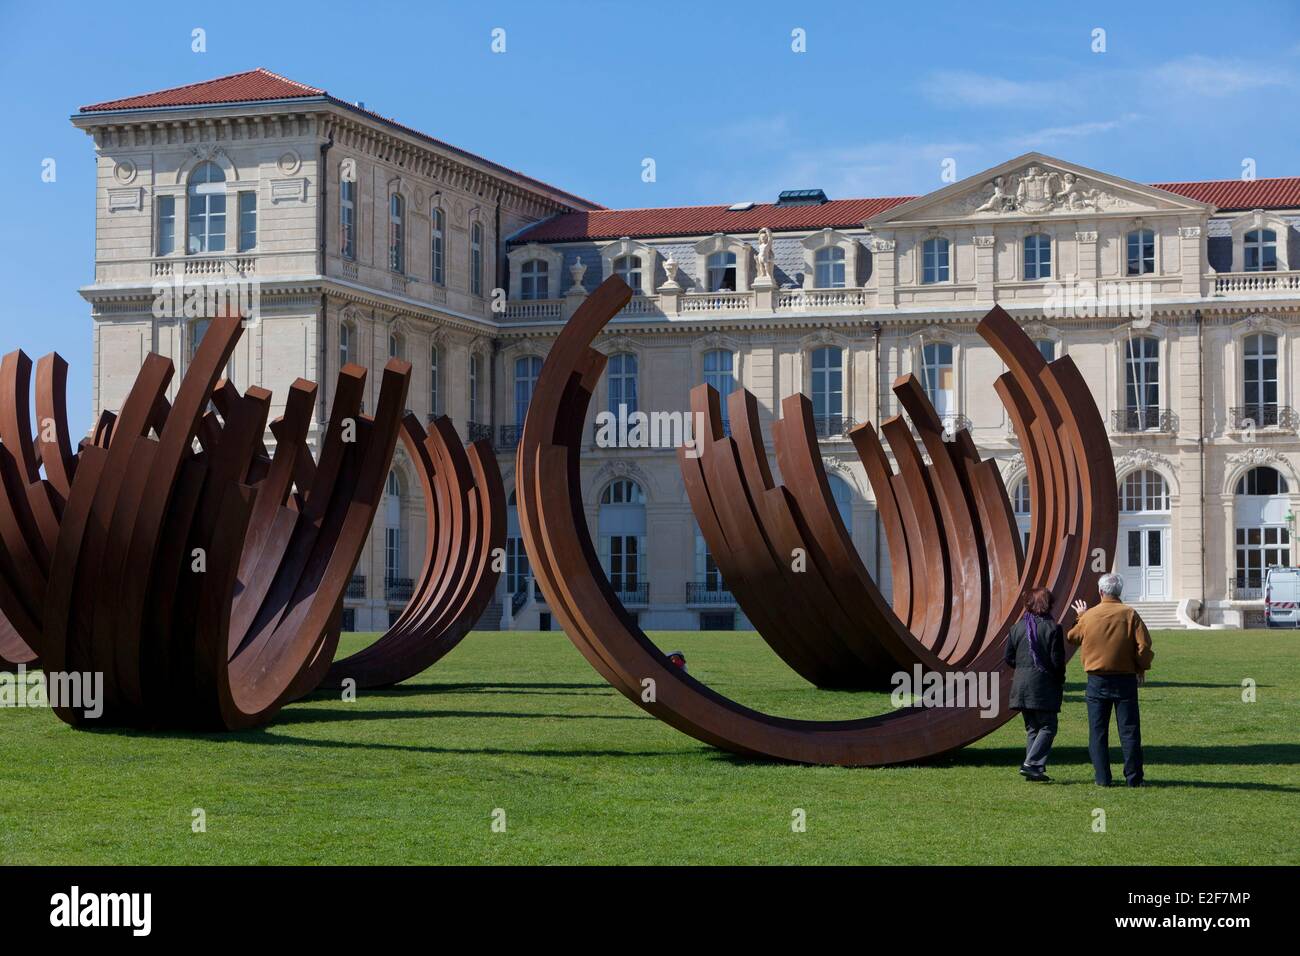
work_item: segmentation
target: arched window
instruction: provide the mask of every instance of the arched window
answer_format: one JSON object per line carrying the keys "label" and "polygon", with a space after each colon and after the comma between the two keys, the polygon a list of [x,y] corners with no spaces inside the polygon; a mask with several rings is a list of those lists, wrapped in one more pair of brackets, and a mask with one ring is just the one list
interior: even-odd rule
{"label": "arched window", "polygon": [[953,346],[948,343],[937,342],[924,345],[922,352],[922,384],[937,414],[943,419],[956,413],[954,365],[953,360]]}
{"label": "arched window", "polygon": [[703,373],[704,383],[714,388],[719,393],[723,423],[726,428],[729,418],[727,397],[735,388],[737,383],[735,378],[734,365],[735,356],[730,350],[717,349],[706,352],[703,357]]}
{"label": "arched window", "polygon": [[1050,237],[1045,234],[1039,233],[1027,236],[1024,241],[1024,279],[1029,280],[1039,280],[1051,277],[1051,244]]}
{"label": "arched window", "polygon": [[340,218],[340,253],[346,259],[353,260],[356,256],[356,182],[348,177],[346,173],[341,173],[339,194]]}
{"label": "arched window", "polygon": [[476,222],[472,226],[470,232],[470,293],[477,296],[482,296],[483,242],[483,234],[482,225]]}
{"label": "arched window", "polygon": [[339,369],[346,365],[355,362],[354,349],[355,330],[350,322],[341,322],[339,328]]}
{"label": "arched window", "polygon": [[404,357],[404,344],[401,334],[396,332],[389,333],[389,357],[400,359]]}
{"label": "arched window", "polygon": [[1243,392],[1244,408],[1238,420],[1249,420],[1257,427],[1270,427],[1278,424],[1278,340],[1276,336],[1268,333],[1257,333],[1246,336],[1243,342]]}
{"label": "arched window", "polygon": [[644,578],[643,560],[645,553],[646,515],[644,491],[638,483],[630,479],[617,479],[608,485],[601,494],[597,520],[600,559],[611,584],[625,604],[646,604],[649,590]]}
{"label": "arched window", "polygon": [[1241,496],[1267,496],[1285,494],[1289,493],[1288,483],[1283,475],[1277,469],[1265,466],[1252,468],[1240,478],[1235,490],[1235,494]]}
{"label": "arched window", "polygon": [[639,256],[627,255],[615,259],[613,265],[613,274],[618,276],[631,288],[634,293],[639,293],[643,292],[641,262]]}
{"label": "arched window", "polygon": [[949,240],[945,238],[937,237],[924,240],[922,248],[922,283],[928,284],[949,281],[950,273]]}
{"label": "arched window", "polygon": [[1145,336],[1126,339],[1125,348],[1125,412],[1124,431],[1140,431],[1160,427],[1159,342],[1155,337]]}
{"label": "arched window", "polygon": [[820,288],[844,288],[846,284],[845,251],[841,246],[827,246],[817,250],[814,257],[815,273],[815,287]]}
{"label": "arched window", "polygon": [[1275,271],[1277,267],[1277,233],[1271,229],[1257,229],[1246,232],[1244,236],[1244,270],[1248,272],[1265,271]]}
{"label": "arched window", "polygon": [[845,432],[843,417],[843,351],[840,347],[828,346],[813,349],[810,356],[810,382],[815,426],[818,437],[837,437]]}
{"label": "arched window", "polygon": [[400,193],[394,192],[390,197],[389,222],[389,267],[391,271],[398,273],[405,273],[404,218],[404,199]]}
{"label": "arched window", "polygon": [[1170,508],[1167,484],[1163,476],[1152,470],[1140,470],[1128,474],[1123,480],[1120,490],[1120,511],[1126,513],[1150,512],[1159,513],[1169,512]]}
{"label": "arched window", "polygon": [[1155,246],[1154,231],[1149,229],[1139,229],[1128,232],[1126,239],[1127,254],[1126,274],[1131,276],[1154,273]]}
{"label": "arched window", "polygon": [[1251,468],[1236,484],[1234,506],[1235,542],[1235,579],[1234,598],[1251,599],[1261,597],[1266,573],[1270,567],[1291,565],[1290,527],[1287,518],[1289,511],[1289,483],[1277,469],[1265,466]]}
{"label": "arched window", "polygon": [[829,486],[840,517],[847,532],[852,536],[853,526],[852,508],[853,502],[853,491],[848,482],[838,475],[831,474],[827,476]]}
{"label": "arched window", "polygon": [[440,387],[439,373],[440,351],[436,344],[430,348],[430,414],[437,417],[441,412]]}
{"label": "arched window", "polygon": [[1012,495],[1013,512],[1018,516],[1028,516],[1032,514],[1031,488],[1027,476],[1017,484]]}
{"label": "arched window", "polygon": [[515,360],[515,388],[514,397],[516,426],[522,428],[536,383],[542,367],[542,358],[535,356],[524,356]]}
{"label": "arched window", "polygon": [[445,221],[443,209],[434,208],[431,214],[431,278],[433,283],[440,285],[445,285]]}
{"label": "arched window", "polygon": [[608,409],[616,415],[630,414],[637,411],[638,403],[637,358],[635,354],[624,352],[610,356],[607,371],[608,393]]}
{"label": "arched window", "polygon": [[537,300],[549,298],[549,265],[545,260],[534,259],[524,262],[521,268],[521,298],[525,300]]}
{"label": "arched window", "polygon": [[707,260],[708,291],[712,292],[725,291],[735,291],[737,286],[736,256],[734,252],[723,251],[710,254]]}
{"label": "arched window", "polygon": [[224,173],[218,165],[211,162],[203,162],[191,174],[187,191],[188,211],[188,252],[192,254],[222,252],[226,249],[226,193]]}

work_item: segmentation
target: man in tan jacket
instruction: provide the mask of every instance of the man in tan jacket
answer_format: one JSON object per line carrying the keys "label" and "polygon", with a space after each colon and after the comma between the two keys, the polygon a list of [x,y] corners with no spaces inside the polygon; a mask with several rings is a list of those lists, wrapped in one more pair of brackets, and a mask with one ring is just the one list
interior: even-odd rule
{"label": "man in tan jacket", "polygon": [[1105,574],[1098,580],[1100,602],[1090,610],[1083,600],[1076,601],[1077,623],[1066,635],[1069,642],[1080,646],[1083,666],[1087,676],[1086,697],[1089,721],[1089,750],[1098,786],[1110,786],[1112,778],[1109,757],[1109,729],[1111,710],[1114,709],[1124,757],[1124,775],[1129,787],[1143,786],[1144,778],[1138,699],[1138,687],[1144,680],[1153,658],[1151,636],[1138,613],[1120,601],[1124,582],[1117,574]]}

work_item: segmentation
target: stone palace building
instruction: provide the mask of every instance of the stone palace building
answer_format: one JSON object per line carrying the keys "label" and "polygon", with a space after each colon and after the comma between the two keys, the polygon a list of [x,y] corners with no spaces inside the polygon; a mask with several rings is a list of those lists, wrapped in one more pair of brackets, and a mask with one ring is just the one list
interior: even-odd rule
{"label": "stone palace building", "polygon": [[[970,429],[983,455],[997,458],[1018,515],[1030,510],[1018,442],[991,385],[1004,368],[973,327],[994,302],[1015,315],[1050,358],[1069,354],[1085,375],[1108,425],[1123,512],[1114,566],[1152,624],[1173,624],[1180,600],[1202,623],[1258,623],[1266,568],[1291,564],[1296,496],[1300,494],[1300,353],[1300,178],[1144,184],[1033,152],[920,197],[836,198],[802,187],[761,202],[615,211],[435,139],[356,104],[260,69],[192,85],[83,107],[71,121],[94,138],[98,164],[95,281],[81,290],[93,310],[95,411],[118,408],[146,352],[162,352],[183,372],[206,320],[180,304],[194,287],[236,290],[257,307],[228,372],[240,389],[260,383],[282,400],[295,377],[319,382],[322,423],[342,363],[369,367],[372,403],[386,359],[400,355],[415,367],[409,405],[419,416],[450,415],[466,439],[491,438],[511,490],[514,446],[548,343],[585,296],[609,275],[621,275],[638,293],[597,344],[611,358],[593,410],[581,491],[610,580],[647,630],[747,627],[699,537],[672,450],[598,443],[595,414],[686,411],[692,385],[751,389],[767,426],[786,394],[810,395],[832,487],[861,554],[888,592],[889,569],[868,483],[845,432],[898,412],[889,384],[900,374],[915,373],[948,423]],[[381,631],[406,602],[423,551],[423,500],[400,446],[383,509],[348,595],[345,627]],[[484,627],[551,628],[550,613],[531,581],[512,509],[506,574]]]}

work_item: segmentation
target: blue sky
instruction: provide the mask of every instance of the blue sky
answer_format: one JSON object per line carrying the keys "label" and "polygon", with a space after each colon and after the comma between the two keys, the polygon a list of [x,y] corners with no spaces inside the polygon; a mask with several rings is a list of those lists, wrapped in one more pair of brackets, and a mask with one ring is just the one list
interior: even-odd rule
{"label": "blue sky", "polygon": [[[833,198],[913,194],[939,188],[942,160],[953,158],[960,179],[1032,148],[1140,181],[1234,178],[1250,157],[1260,177],[1300,174],[1296,93],[1300,76],[1300,8],[1293,2],[1258,2],[1239,14],[1223,3],[980,4],[970,3],[613,2],[208,5],[203,13],[178,4],[103,5],[0,3],[0,73],[8,147],[0,151],[0,172],[12,222],[0,234],[0,273],[7,295],[0,317],[0,348],[22,347],[34,357],[56,348],[71,362],[70,409],[75,429],[90,425],[90,310],[75,290],[93,278],[93,146],[67,119],[79,106],[262,66],[367,106],[424,131],[612,207],[772,200],[782,188],[821,187]],[[191,30],[206,29],[207,53],[191,52]],[[506,53],[491,52],[491,30],[505,29]],[[791,31],[805,30],[807,52],[793,53]],[[56,182],[40,179],[45,158],[57,160]],[[640,178],[645,157],[656,160],[656,182]],[[1105,30],[1105,53],[1093,52],[1093,30]]]}

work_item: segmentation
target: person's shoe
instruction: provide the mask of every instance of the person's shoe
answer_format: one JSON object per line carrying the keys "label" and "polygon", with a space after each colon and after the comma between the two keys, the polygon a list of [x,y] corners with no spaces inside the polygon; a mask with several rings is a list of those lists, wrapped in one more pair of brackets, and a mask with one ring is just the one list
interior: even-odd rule
{"label": "person's shoe", "polygon": [[1022,764],[1020,767],[1018,772],[1023,776],[1029,776],[1034,772],[1031,768],[1026,765]]}
{"label": "person's shoe", "polygon": [[1131,788],[1138,788],[1146,786],[1145,780],[1143,779],[1135,781],[1131,782],[1128,782],[1127,786]]}
{"label": "person's shoe", "polygon": [[1025,775],[1027,780],[1031,782],[1050,782],[1051,778],[1046,773],[1039,771],[1035,771]]}

